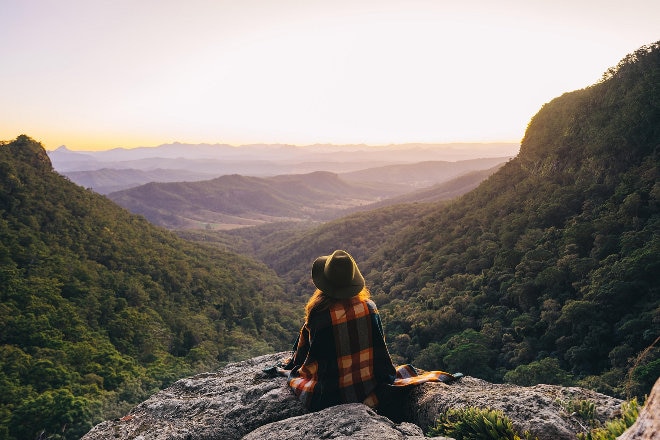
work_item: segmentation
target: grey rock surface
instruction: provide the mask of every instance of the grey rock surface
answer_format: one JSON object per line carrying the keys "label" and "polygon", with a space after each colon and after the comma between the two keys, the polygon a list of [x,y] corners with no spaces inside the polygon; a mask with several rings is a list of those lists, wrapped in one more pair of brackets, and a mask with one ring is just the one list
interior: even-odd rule
{"label": "grey rock surface", "polygon": [[283,358],[284,354],[272,354],[228,365],[217,372],[202,374],[180,380],[132,409],[129,414],[118,420],[102,422],[84,436],[84,440],[198,440],[239,439],[254,429],[272,422],[304,414],[306,410],[287,389],[284,377],[271,378],[260,371],[264,368],[271,365]]}
{"label": "grey rock surface", "polygon": [[272,423],[261,427],[245,436],[242,440],[259,440],[268,439],[291,440],[312,440],[331,439],[338,440],[361,439],[398,440],[421,440],[425,438],[421,428],[411,423],[404,422],[400,424],[396,424],[386,417],[380,416],[363,404],[354,403],[335,406],[320,411]]}
{"label": "grey rock surface", "polygon": [[507,384],[494,384],[468,376],[452,384],[428,383],[415,387],[392,406],[377,413],[362,404],[339,405],[311,414],[300,404],[287,387],[284,377],[270,378],[260,370],[286,357],[288,353],[276,353],[228,365],[217,372],[207,373],[180,380],[137,406],[120,419],[100,423],[84,436],[82,440],[180,440],[261,439],[265,440],[300,439],[413,439],[422,438],[439,413],[451,408],[469,406],[486,407],[502,410],[513,422],[515,428],[520,431],[528,430],[541,440],[575,439],[577,433],[586,431],[585,422],[566,411],[566,403],[572,400],[590,400],[596,404],[596,418],[603,422],[616,416],[620,410],[621,401],[586,389],[544,385],[525,387]]}
{"label": "grey rock surface", "polygon": [[458,408],[470,406],[500,410],[512,420],[514,427],[518,432],[529,431],[540,440],[575,439],[576,433],[589,431],[587,423],[574,414],[569,414],[566,409],[570,401],[588,400],[595,404],[595,419],[602,423],[615,417],[619,414],[622,401],[596,392],[581,388],[550,385],[540,385],[525,387],[509,384],[495,384],[471,377],[464,377],[460,382],[450,385],[439,383],[428,383],[418,387],[412,393],[407,407],[408,420],[420,426],[431,426],[436,416],[450,408]]}

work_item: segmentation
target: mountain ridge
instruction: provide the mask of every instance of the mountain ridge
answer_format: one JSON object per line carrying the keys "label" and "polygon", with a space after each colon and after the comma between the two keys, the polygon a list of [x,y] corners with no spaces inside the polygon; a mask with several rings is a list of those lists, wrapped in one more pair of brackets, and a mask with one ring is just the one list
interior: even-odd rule
{"label": "mountain ridge", "polygon": [[254,224],[266,221],[323,219],[340,209],[365,203],[394,194],[400,193],[401,189],[395,185],[377,186],[346,182],[334,173],[318,171],[310,174],[278,176],[264,178],[236,175],[226,175],[207,181],[183,183],[153,183],[110,194],[109,198],[133,212],[144,216],[154,223],[171,228],[201,227],[210,225],[214,228],[230,217],[240,224]]}

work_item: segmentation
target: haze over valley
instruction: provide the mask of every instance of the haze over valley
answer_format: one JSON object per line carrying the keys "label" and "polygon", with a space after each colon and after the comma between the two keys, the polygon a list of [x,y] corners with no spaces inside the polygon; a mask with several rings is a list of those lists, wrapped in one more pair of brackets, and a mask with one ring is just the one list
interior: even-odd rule
{"label": "haze over valley", "polygon": [[[72,151],[63,146],[49,152],[54,168],[74,182],[103,194],[151,182],[161,182],[205,180],[229,174],[260,177],[271,177],[277,175],[310,173],[316,171],[328,171],[340,174],[360,171],[390,165],[414,164],[420,162],[452,162],[488,158],[499,158],[503,161],[516,155],[519,148],[518,143],[456,143],[452,144],[412,144],[381,146],[351,145],[316,145],[304,147],[288,145],[249,145],[245,146],[174,144],[132,149],[116,149],[104,151]],[[413,186],[429,186],[440,181],[441,177],[414,181]],[[411,180],[416,180],[416,174],[412,169],[408,174]],[[388,175],[383,179],[368,179],[382,181],[392,177]],[[356,173],[354,180],[364,180]],[[456,167],[460,171],[464,171],[465,167]]]}
{"label": "haze over valley", "polygon": [[[190,145],[176,144],[128,150],[120,149],[97,152],[73,152],[61,147],[48,153],[54,168],[77,184],[108,196],[120,205],[158,225],[174,229],[227,229],[280,221],[326,221],[348,213],[404,201],[433,201],[455,197],[473,188],[491,173],[514,155],[519,147],[515,144],[494,143],[486,144],[400,145],[372,147],[362,145],[324,146],[319,145],[304,147],[268,145],[233,147],[225,145]],[[467,159],[481,154],[496,156]],[[461,182],[451,182],[461,176]]]}

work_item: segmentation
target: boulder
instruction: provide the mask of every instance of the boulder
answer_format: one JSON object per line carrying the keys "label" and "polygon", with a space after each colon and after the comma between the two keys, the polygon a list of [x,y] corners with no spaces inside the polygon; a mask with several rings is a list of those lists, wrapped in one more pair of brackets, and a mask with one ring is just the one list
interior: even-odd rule
{"label": "boulder", "polygon": [[486,407],[502,410],[513,422],[515,428],[521,432],[527,430],[542,440],[575,439],[576,433],[587,431],[586,423],[567,411],[569,401],[588,400],[596,405],[595,418],[603,423],[619,414],[621,400],[581,388],[544,385],[525,387],[508,384],[494,384],[469,376],[451,384],[428,383],[412,388],[392,405],[376,412],[361,404],[340,405],[312,413],[308,412],[288,389],[284,377],[270,377],[261,370],[285,358],[289,353],[277,353],[230,364],[216,372],[202,374],[180,380],[141,403],[120,419],[100,423],[84,436],[82,440],[162,440],[279,439],[385,439],[421,439],[439,413],[447,409],[468,406]]}
{"label": "boulder", "polygon": [[317,412],[291,418],[268,424],[257,429],[246,435],[242,440],[304,440],[329,439],[338,440],[361,439],[397,440],[421,440],[425,439],[423,430],[415,424],[405,422],[396,424],[386,417],[380,416],[371,409],[363,404],[354,403],[335,406]]}
{"label": "boulder", "polygon": [[264,368],[274,364],[284,357],[281,353],[259,357],[237,363],[233,363],[216,372],[202,374],[179,380],[166,389],[157,393],[131,410],[129,414],[117,420],[103,422],[96,426],[84,436],[83,440],[195,440],[238,439],[257,428],[272,422],[301,415],[307,412],[303,405],[288,391],[284,377],[271,378],[260,371]]}
{"label": "boulder", "polygon": [[449,386],[441,383],[426,383],[412,391],[411,397],[407,402],[407,419],[421,427],[431,426],[438,414],[450,408],[460,408],[470,406],[500,410],[511,419],[515,430],[521,433],[527,430],[541,440],[568,439],[575,440],[576,433],[589,431],[587,421],[580,418],[578,414],[569,413],[570,403],[587,399],[595,404],[594,418],[601,423],[616,417],[620,412],[621,400],[579,387],[565,387],[553,385],[540,385],[525,387],[509,384],[495,384],[472,377],[465,377],[458,382]]}

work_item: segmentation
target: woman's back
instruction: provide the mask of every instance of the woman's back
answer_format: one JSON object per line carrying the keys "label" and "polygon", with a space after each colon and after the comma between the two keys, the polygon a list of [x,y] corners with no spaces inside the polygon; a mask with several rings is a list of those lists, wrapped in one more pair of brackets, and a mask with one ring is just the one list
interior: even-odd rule
{"label": "woman's back", "polygon": [[340,403],[357,402],[367,403],[375,398],[372,394],[380,383],[392,383],[396,374],[384,341],[380,319],[375,305],[371,300],[355,297],[336,302],[328,308],[311,313],[302,329],[293,365],[301,365],[299,369],[294,368],[290,375],[289,384],[308,407],[316,409]]}
{"label": "woman's back", "polygon": [[376,407],[382,402],[391,401],[401,388],[429,381],[449,381],[455,379],[452,375],[439,371],[425,373],[421,375],[410,365],[394,367],[387,349],[379,313],[365,286],[365,282],[353,258],[346,251],[336,250],[333,254],[317,258],[312,265],[312,280],[317,288],[307,304],[305,323],[301,329],[293,356],[281,373],[289,375],[288,384],[308,409],[315,410],[342,403],[362,402],[371,407]]}

